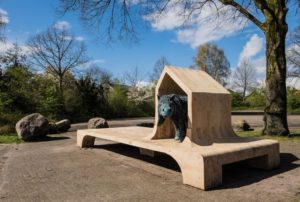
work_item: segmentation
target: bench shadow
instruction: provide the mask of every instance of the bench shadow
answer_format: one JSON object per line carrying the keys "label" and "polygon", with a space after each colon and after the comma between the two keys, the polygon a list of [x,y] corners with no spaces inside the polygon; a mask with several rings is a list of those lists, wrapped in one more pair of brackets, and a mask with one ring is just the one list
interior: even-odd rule
{"label": "bench shadow", "polygon": [[220,186],[212,190],[225,189],[229,189],[236,188],[244,186],[255,183],[271,177],[276,176],[279,178],[282,178],[281,174],[300,167],[300,164],[292,163],[299,160],[294,154],[289,153],[280,153],[280,161],[281,159],[280,165],[278,168],[271,170],[264,170],[251,167],[247,164],[247,161],[243,161],[230,164],[223,166],[223,185]]}
{"label": "bench shadow", "polygon": [[[255,168],[249,166],[246,161],[242,161],[226,165],[223,166],[223,185],[219,186],[211,190],[228,189],[237,188],[252,184],[274,176],[281,177],[280,174],[284,173],[297,168],[300,167],[300,165],[292,162],[299,160],[295,155],[288,153],[281,153],[280,155],[281,163],[279,168],[272,170],[263,170]],[[181,172],[179,166],[175,160],[171,156],[164,154],[155,157],[151,157],[139,154],[139,148],[119,143],[113,143],[111,144],[95,145],[94,148],[100,149],[104,149],[122,155],[140,160],[179,172]]]}
{"label": "bench shadow", "polygon": [[115,153],[140,160],[153,164],[169,169],[179,172],[180,172],[180,168],[176,161],[171,157],[167,155],[162,153],[161,152],[159,156],[152,157],[144,155],[139,154],[139,148],[137,147],[132,146],[119,143],[113,143],[111,144],[100,145],[96,145],[92,148],[104,149]]}

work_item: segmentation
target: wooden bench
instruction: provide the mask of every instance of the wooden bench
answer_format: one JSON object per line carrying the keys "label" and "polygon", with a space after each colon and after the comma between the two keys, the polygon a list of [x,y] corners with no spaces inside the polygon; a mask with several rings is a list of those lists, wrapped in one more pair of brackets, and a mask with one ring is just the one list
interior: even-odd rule
{"label": "wooden bench", "polygon": [[[167,119],[162,126],[153,128],[135,127],[78,130],[77,135],[77,145],[81,147],[92,147],[96,138],[103,139],[139,147],[142,154],[154,156],[154,152],[161,152],[169,155],[179,164],[183,177],[183,183],[205,190],[222,184],[222,167],[227,164],[248,159],[251,166],[263,169],[272,169],[278,166],[280,162],[279,151],[279,142],[272,140],[259,140],[251,138],[242,138],[237,136],[232,129],[231,124],[231,100],[230,93],[203,71],[170,67],[165,67],[156,88],[156,94],[161,95],[174,93],[188,96],[188,124],[187,135],[182,143],[174,141],[174,129],[169,119]],[[157,109],[156,111],[156,124],[158,119]],[[157,99],[156,101],[156,110],[157,108]]]}

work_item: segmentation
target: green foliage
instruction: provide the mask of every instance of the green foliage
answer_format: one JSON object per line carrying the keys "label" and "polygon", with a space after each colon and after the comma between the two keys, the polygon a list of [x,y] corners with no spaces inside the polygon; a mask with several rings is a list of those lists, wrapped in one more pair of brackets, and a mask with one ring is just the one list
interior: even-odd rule
{"label": "green foliage", "polygon": [[27,113],[34,109],[35,104],[34,101],[33,91],[34,87],[32,84],[33,73],[29,69],[28,67],[24,66],[10,66],[12,67],[7,67],[3,75],[1,75],[0,82],[0,87],[1,91],[0,96],[0,110],[6,112],[12,111],[17,112],[23,112]]}
{"label": "green foliage", "polygon": [[291,133],[287,136],[278,136],[280,135],[274,136],[270,136],[262,135],[262,131],[258,130],[253,130],[255,131],[236,131],[237,135],[241,136],[242,137],[252,137],[262,139],[274,139],[280,141],[285,141],[300,142],[300,131],[291,131]]}
{"label": "green foliage", "polygon": [[287,90],[288,107],[289,110],[292,111],[299,111],[300,109],[300,91],[295,89],[295,88],[288,87]]}
{"label": "green foliage", "polygon": [[128,107],[133,108],[134,106],[130,105],[130,104],[127,97],[127,90],[124,86],[118,85],[116,85],[109,95],[108,101],[109,99],[109,104],[111,111],[112,115],[118,117],[126,117],[128,114],[128,110],[130,111],[131,109],[129,110]]}
{"label": "green foliage", "polygon": [[241,94],[233,91],[231,90],[228,91],[231,93],[231,99],[232,97],[231,103],[233,108],[239,107],[243,106],[243,98]]}
{"label": "green foliage", "polygon": [[88,118],[99,116],[106,117],[107,109],[107,102],[105,98],[105,91],[102,85],[99,84],[95,81],[88,75],[82,77],[77,81],[76,82],[77,94],[74,92],[77,96],[79,101],[81,110],[80,109],[81,116]]}
{"label": "green foliage", "polygon": [[19,139],[17,135],[13,133],[8,133],[10,134],[0,135],[0,144],[8,144],[15,143],[19,144],[23,142],[23,141]]}
{"label": "green foliage", "polygon": [[255,89],[251,94],[246,97],[246,102],[249,103],[249,107],[252,108],[261,108],[265,107],[265,88],[257,88],[259,89]]}
{"label": "green foliage", "polygon": [[[246,97],[246,102],[244,103],[242,102],[242,98],[241,94],[235,92],[230,90],[232,97],[232,107],[237,110],[244,109],[264,109],[265,105],[265,95],[266,91],[264,87],[254,89],[252,93]],[[300,111],[300,91],[294,88],[288,86],[287,91],[287,101],[288,111],[290,112],[294,112],[299,113]]]}

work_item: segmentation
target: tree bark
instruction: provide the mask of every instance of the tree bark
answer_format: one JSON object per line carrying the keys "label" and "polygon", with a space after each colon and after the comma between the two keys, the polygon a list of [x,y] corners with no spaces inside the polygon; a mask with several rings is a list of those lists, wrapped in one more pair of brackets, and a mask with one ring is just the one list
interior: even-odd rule
{"label": "tree bark", "polygon": [[59,75],[59,92],[62,97],[63,95],[63,75]]}
{"label": "tree bark", "polygon": [[266,75],[266,107],[264,113],[264,124],[263,134],[268,135],[285,135],[289,134],[287,119],[287,107],[286,84],[286,66],[285,45],[285,41],[288,28],[286,21],[286,17],[287,9],[284,2],[280,0],[269,1],[269,5],[270,10],[266,11],[265,16],[266,20],[264,24],[264,30],[266,41],[266,58],[267,62]]}

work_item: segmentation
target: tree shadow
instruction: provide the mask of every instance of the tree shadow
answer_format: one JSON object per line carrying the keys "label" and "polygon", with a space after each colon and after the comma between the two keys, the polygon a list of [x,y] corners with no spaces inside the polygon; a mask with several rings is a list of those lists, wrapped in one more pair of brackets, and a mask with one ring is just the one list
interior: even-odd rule
{"label": "tree shadow", "polygon": [[[272,170],[264,170],[251,167],[248,165],[246,160],[226,165],[223,166],[223,185],[211,190],[236,188],[240,187],[259,182],[259,181],[278,175],[289,171],[298,168],[300,165],[292,163],[295,161],[299,160],[295,155],[288,153],[281,153],[280,156],[281,162],[279,168]],[[172,170],[177,172],[181,172],[179,166],[175,160],[171,156],[164,154],[158,156],[152,157],[147,156],[139,154],[139,148],[119,143],[113,143],[111,144],[95,145],[94,148],[103,149],[122,155],[140,160]]]}

